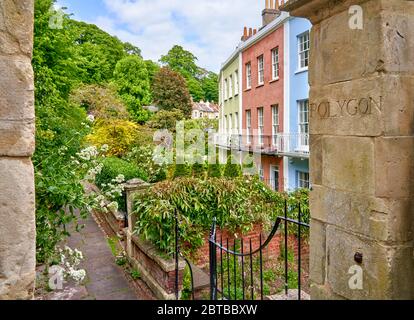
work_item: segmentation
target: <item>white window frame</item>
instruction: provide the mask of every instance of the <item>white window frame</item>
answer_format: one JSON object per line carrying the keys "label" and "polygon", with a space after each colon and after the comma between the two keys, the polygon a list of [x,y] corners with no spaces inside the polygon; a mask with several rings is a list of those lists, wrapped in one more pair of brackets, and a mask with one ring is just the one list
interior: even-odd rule
{"label": "white window frame", "polygon": [[306,32],[298,36],[298,67],[299,71],[303,70],[307,70],[309,65],[310,45],[310,36],[309,31]]}
{"label": "white window frame", "polygon": [[279,57],[280,59],[279,52],[279,47],[277,47],[272,50],[272,80],[278,80],[280,75],[280,62]]}
{"label": "white window frame", "polygon": [[251,66],[251,62],[250,62],[246,64],[246,87],[247,89],[251,89],[252,85],[252,79]]}
{"label": "white window frame", "polygon": [[224,100],[226,101],[228,98],[228,81],[226,78],[224,81]]}
{"label": "white window frame", "polygon": [[265,108],[261,107],[257,109],[258,115],[258,143],[261,147],[263,145],[264,125],[264,109]]}
{"label": "white window frame", "polygon": [[233,95],[233,77],[231,74],[229,77],[229,99],[232,99]]}
{"label": "white window frame", "polygon": [[234,118],[235,122],[235,126],[234,126],[237,132],[238,135],[239,133],[239,117],[238,112],[235,112],[235,120]]}
{"label": "white window frame", "polygon": [[229,118],[228,119],[229,123],[228,124],[229,130],[229,134],[232,135],[233,133],[233,115],[231,114],[229,114]]}
{"label": "white window frame", "polygon": [[260,181],[264,181],[264,169],[262,164],[259,164],[258,167],[258,173]]}
{"label": "white window frame", "polygon": [[247,144],[251,144],[251,114],[251,110],[247,110],[246,113],[246,130],[247,140]]}
{"label": "white window frame", "polygon": [[226,136],[228,133],[228,127],[227,129],[228,123],[228,118],[226,114],[224,117],[224,132]]}
{"label": "white window frame", "polygon": [[235,81],[233,82],[235,83],[234,88],[234,94],[236,97],[239,93],[239,74],[237,69],[234,74]]}
{"label": "white window frame", "polygon": [[279,105],[277,104],[271,106],[272,114],[272,140],[273,146],[276,146],[278,141],[277,140],[277,136],[280,131],[280,124]]}
{"label": "white window frame", "polygon": [[264,55],[262,55],[257,58],[258,72],[258,85],[263,85],[264,83]]}
{"label": "white window frame", "polygon": [[309,189],[310,187],[310,176],[308,172],[298,171],[297,172],[297,188],[300,189]]}
{"label": "white window frame", "polygon": [[298,122],[299,142],[299,149],[303,151],[308,151],[309,149],[309,100],[305,99],[307,100],[302,100],[298,101]]}

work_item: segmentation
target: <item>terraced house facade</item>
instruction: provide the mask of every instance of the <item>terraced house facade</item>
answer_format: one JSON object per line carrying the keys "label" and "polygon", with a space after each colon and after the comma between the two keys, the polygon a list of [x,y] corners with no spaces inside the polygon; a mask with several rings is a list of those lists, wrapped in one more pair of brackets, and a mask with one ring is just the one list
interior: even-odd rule
{"label": "terraced house facade", "polygon": [[[305,19],[290,17],[288,13],[279,11],[280,0],[266,1],[266,6],[262,13],[263,25],[259,30],[245,28],[241,41],[229,59],[222,65],[220,84],[220,137],[218,144],[222,150],[238,151],[242,156],[248,154],[255,155],[255,162],[258,174],[273,189],[281,191],[310,187],[309,172],[309,101],[308,68],[310,48],[309,39],[310,22]],[[238,127],[233,124],[236,117]],[[237,82],[233,79],[237,73]]]}

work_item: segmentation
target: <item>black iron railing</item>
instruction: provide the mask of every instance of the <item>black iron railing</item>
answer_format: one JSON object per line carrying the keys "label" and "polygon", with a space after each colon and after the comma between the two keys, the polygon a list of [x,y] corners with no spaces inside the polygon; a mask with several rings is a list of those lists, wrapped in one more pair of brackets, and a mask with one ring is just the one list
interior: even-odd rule
{"label": "black iron railing", "polygon": [[[248,252],[245,252],[246,243],[244,239],[234,240],[231,248],[231,244],[228,239],[224,241],[222,237],[217,242],[217,232],[216,219],[214,219],[211,230],[209,243],[210,255],[210,296],[211,300],[256,300],[256,296],[260,296],[261,301],[264,299],[263,262],[263,253],[277,233],[280,228],[284,227],[284,250],[283,254],[284,262],[284,289],[286,296],[289,294],[289,276],[288,245],[289,239],[288,234],[289,224],[297,225],[297,279],[298,300],[302,299],[302,228],[309,229],[309,224],[302,222],[302,210],[299,204],[298,209],[298,220],[288,218],[288,206],[285,202],[284,217],[278,217],[270,234],[263,243],[261,234],[259,237],[259,247],[253,251],[252,239],[250,238],[247,243]],[[258,255],[259,260],[258,273],[254,266],[254,257]],[[257,293],[255,281],[255,276],[259,278],[259,292]],[[247,268],[246,261],[248,262]]]}

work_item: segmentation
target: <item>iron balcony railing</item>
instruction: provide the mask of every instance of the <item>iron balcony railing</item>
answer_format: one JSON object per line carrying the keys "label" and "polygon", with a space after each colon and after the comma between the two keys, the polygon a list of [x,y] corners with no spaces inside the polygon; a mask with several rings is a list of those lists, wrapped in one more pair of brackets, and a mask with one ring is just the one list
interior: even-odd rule
{"label": "iron balcony railing", "polygon": [[309,134],[291,133],[281,133],[276,135],[250,135],[228,134],[219,134],[216,138],[216,145],[223,148],[242,151],[259,153],[273,155],[287,156],[291,157],[308,158],[310,153],[309,146]]}

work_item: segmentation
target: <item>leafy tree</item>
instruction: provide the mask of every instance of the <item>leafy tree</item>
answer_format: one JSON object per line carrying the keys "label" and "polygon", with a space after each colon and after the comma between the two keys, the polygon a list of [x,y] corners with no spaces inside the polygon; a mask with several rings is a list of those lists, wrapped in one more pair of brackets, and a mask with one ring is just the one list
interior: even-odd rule
{"label": "leafy tree", "polygon": [[160,66],[156,63],[150,60],[145,60],[146,67],[148,72],[149,78],[151,85],[152,86],[154,79],[155,76],[160,69]]}
{"label": "leafy tree", "polygon": [[187,83],[188,89],[194,101],[198,102],[205,99],[205,95],[201,82],[194,78],[189,78],[187,81]]}
{"label": "leafy tree", "polygon": [[118,98],[115,87],[110,85],[98,85],[92,84],[90,85],[83,85],[74,90],[70,96],[70,100],[78,105],[82,106],[88,113],[93,115],[97,118],[104,119],[109,119],[113,118],[120,119],[124,119],[128,118],[128,113],[125,104]]}
{"label": "leafy tree", "polygon": [[112,36],[98,28],[97,26],[73,20],[69,20],[68,27],[73,44],[69,46],[76,50],[73,57],[78,66],[83,72],[78,75],[80,80],[85,83],[100,83],[108,81],[112,79],[114,70],[117,62],[127,55],[123,44],[118,38]]}
{"label": "leafy tree", "polygon": [[134,55],[140,57],[138,58],[142,58],[141,49],[135,46],[128,42],[127,42],[123,44],[125,53],[128,55]]}
{"label": "leafy tree", "polygon": [[204,92],[204,100],[209,101],[217,103],[218,101],[218,94],[219,96],[218,87],[219,87],[218,80],[218,75],[212,72],[209,72],[208,75],[201,80],[201,86]]}
{"label": "leafy tree", "polygon": [[190,52],[185,50],[183,47],[176,45],[168,52],[168,54],[161,57],[160,62],[165,66],[167,66],[174,71],[180,73],[183,77],[187,79],[191,78],[195,78],[199,76],[200,71],[196,63],[197,57]]}
{"label": "leafy tree", "polygon": [[146,110],[142,109],[142,106],[150,104],[151,102],[150,82],[148,73],[145,62],[140,58],[136,56],[128,56],[117,63],[114,73],[115,82],[117,86],[119,94],[126,104],[131,115],[139,122],[144,122],[149,119],[149,114]]}
{"label": "leafy tree", "polygon": [[223,176],[229,178],[236,178],[241,176],[241,166],[238,164],[234,163],[233,156],[229,156],[225,167]]}
{"label": "leafy tree", "polygon": [[182,111],[177,109],[174,109],[170,111],[164,110],[162,110],[155,114],[147,124],[150,128],[159,129],[167,129],[171,131],[175,131],[177,121],[180,121],[184,119],[184,115]]}
{"label": "leafy tree", "polygon": [[153,96],[155,104],[162,109],[166,110],[170,110],[177,109],[182,111],[186,117],[190,116],[192,111],[192,107],[191,98],[186,85],[185,80],[181,75],[167,67],[163,67],[155,76],[153,86]]}

